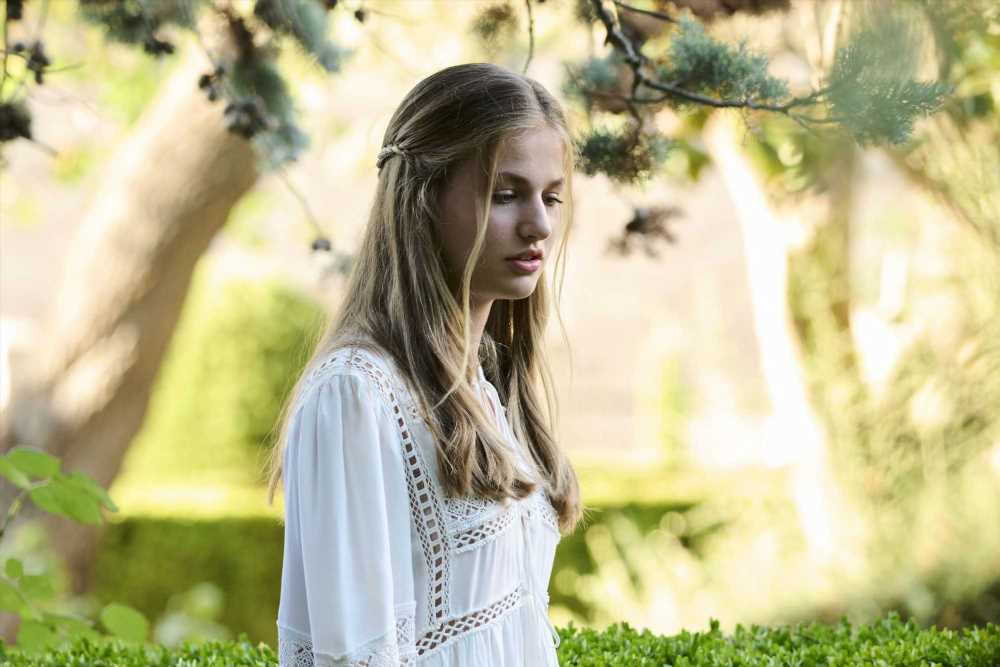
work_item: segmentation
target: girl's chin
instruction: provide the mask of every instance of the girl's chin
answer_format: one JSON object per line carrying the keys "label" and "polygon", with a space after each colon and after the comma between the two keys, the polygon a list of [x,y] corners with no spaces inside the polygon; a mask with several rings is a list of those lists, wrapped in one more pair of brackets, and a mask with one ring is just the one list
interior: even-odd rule
{"label": "girl's chin", "polygon": [[499,286],[485,292],[473,293],[473,299],[485,293],[488,300],[514,300],[526,298],[532,294],[536,289],[536,285],[535,281],[528,282],[524,281],[519,285],[509,285]]}
{"label": "girl's chin", "polygon": [[531,284],[530,286],[519,290],[508,290],[506,295],[501,298],[512,300],[522,299],[529,297],[535,290],[535,285]]}

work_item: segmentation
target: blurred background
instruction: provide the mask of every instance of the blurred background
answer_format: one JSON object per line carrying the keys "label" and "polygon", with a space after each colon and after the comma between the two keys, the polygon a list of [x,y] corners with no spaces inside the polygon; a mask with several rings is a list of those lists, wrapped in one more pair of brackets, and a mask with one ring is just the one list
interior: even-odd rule
{"label": "blurred background", "polygon": [[[925,625],[956,627],[1000,621],[1000,115],[1000,17],[991,3],[914,1],[930,76],[954,87],[944,107],[916,123],[906,143],[864,142],[796,122],[785,114],[691,107],[661,109],[653,121],[675,143],[646,179],[630,183],[599,172],[574,176],[575,212],[559,309],[547,341],[557,381],[560,439],[577,469],[591,517],[559,546],[550,586],[552,621],[600,628],[621,621],[662,634],[736,624],[875,619],[892,609]],[[278,169],[257,174],[248,143],[221,129],[222,108],[193,83],[213,66],[203,40],[181,29],[163,29],[177,51],[162,58],[107,40],[101,27],[80,19],[76,2],[26,3],[20,31],[43,30],[46,51],[58,66],[27,97],[33,141],[6,142],[0,179],[0,406],[22,442],[53,442],[65,465],[101,480],[119,507],[99,530],[30,520],[30,514],[0,541],[0,552],[58,575],[50,606],[87,615],[112,600],[131,605],[151,618],[156,642],[237,636],[274,644],[282,551],[282,497],[269,507],[261,469],[279,407],[343,288],[345,260],[357,245],[376,183],[375,159],[389,115],[414,83],[448,64],[488,60],[520,71],[531,53],[528,73],[562,98],[576,128],[590,121],[567,82],[567,65],[605,52],[603,27],[579,20],[589,2],[535,0],[530,41],[525,3],[387,0],[332,3],[328,26],[338,70],[327,73],[291,47],[277,57],[309,148]],[[770,72],[798,90],[815,86],[835,62],[849,2],[636,2],[633,6],[696,18],[713,38],[768,56]],[[311,248],[319,236],[333,251]]]}

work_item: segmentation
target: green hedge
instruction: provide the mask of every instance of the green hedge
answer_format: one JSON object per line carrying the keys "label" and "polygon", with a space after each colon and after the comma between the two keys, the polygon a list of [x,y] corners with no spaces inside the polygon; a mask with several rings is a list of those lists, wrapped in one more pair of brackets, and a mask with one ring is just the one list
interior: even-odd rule
{"label": "green hedge", "polygon": [[325,311],[310,297],[280,281],[254,281],[213,278],[208,265],[200,264],[152,393],[147,418],[125,458],[120,483],[138,483],[144,486],[175,480],[209,479],[216,482],[261,483],[260,464],[264,453],[273,443],[273,431],[280,409],[306,361],[309,350],[325,319]]}
{"label": "green hedge", "polygon": [[[269,517],[237,517],[215,520],[196,520],[180,518],[131,517],[108,525],[102,537],[92,572],[91,592],[102,604],[115,601],[130,605],[154,620],[163,613],[171,596],[206,581],[218,586],[223,595],[222,612],[216,621],[226,627],[245,631],[251,641],[276,642],[275,621],[279,597],[283,544],[283,526],[277,519]],[[614,515],[622,515],[633,521],[641,532],[646,533],[658,526],[667,512],[685,512],[693,506],[688,502],[653,504],[631,503],[600,508],[592,522],[605,521]],[[583,529],[562,538],[553,564],[553,574],[568,567],[581,574],[594,572],[596,567],[583,539]],[[567,607],[583,618],[589,618],[589,608],[575,596],[552,590],[550,603]],[[695,551],[700,535],[682,537],[682,541]]]}
{"label": "green hedge", "polygon": [[283,526],[274,518],[240,518],[215,521],[204,521],[164,518],[132,518],[120,523],[109,524],[103,536],[92,574],[91,594],[102,603],[117,601],[133,607],[153,621],[163,614],[172,596],[204,582],[211,582],[222,591],[222,610],[217,622],[228,628],[244,630],[252,641],[264,641],[273,644],[276,639],[275,621],[280,591],[281,566],[283,554]]}
{"label": "green hedge", "polygon": [[[935,628],[921,629],[911,622],[904,623],[894,613],[877,622],[853,627],[845,619],[835,626],[812,624],[783,627],[738,626],[732,634],[721,633],[718,621],[712,620],[708,632],[683,632],[673,636],[658,636],[648,631],[638,632],[627,624],[614,624],[602,631],[570,627],[559,629],[562,640],[558,652],[560,665],[586,667],[774,667],[778,666],[825,667],[868,665],[875,667],[996,667],[1000,662],[1000,626],[991,625],[954,632]],[[119,639],[100,641],[78,637],[70,648],[39,655],[21,655],[0,646],[1,664],[11,667],[43,666],[76,667],[260,667],[277,664],[275,649],[265,644],[252,644],[242,634],[237,642],[206,642],[199,645],[187,644],[173,651],[162,647],[131,645]]]}

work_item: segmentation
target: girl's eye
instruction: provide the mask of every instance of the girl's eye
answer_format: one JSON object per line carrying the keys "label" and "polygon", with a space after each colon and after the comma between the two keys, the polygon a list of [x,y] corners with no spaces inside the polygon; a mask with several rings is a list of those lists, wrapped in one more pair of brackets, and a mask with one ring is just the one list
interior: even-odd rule
{"label": "girl's eye", "polygon": [[[509,203],[517,197],[511,193],[495,193],[493,197],[494,202],[501,204]],[[551,197],[546,200],[547,205],[552,206],[563,203],[562,200],[556,197]]]}

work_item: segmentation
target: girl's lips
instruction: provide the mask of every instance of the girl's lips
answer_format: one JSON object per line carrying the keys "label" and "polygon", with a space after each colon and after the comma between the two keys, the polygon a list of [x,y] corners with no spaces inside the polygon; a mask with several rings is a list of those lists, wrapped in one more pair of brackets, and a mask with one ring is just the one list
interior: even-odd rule
{"label": "girl's lips", "polygon": [[532,273],[539,269],[542,263],[542,260],[537,258],[530,260],[510,259],[506,260],[518,271],[527,274]]}

